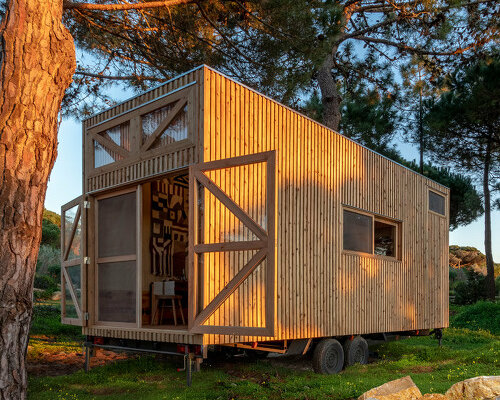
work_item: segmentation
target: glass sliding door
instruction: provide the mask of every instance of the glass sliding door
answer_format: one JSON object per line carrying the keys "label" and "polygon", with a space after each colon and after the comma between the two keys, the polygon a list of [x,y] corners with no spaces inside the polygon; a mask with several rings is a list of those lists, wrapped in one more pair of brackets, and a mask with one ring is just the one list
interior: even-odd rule
{"label": "glass sliding door", "polygon": [[137,211],[137,190],[133,190],[108,197],[97,198],[96,235],[97,269],[96,273],[97,317],[98,322],[104,323],[137,324],[137,289],[138,269],[137,244],[138,234]]}

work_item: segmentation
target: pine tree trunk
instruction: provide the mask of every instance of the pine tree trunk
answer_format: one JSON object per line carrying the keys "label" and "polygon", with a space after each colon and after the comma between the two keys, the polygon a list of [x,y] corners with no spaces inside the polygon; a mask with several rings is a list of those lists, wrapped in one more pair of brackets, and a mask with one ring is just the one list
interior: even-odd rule
{"label": "pine tree trunk", "polygon": [[72,37],[62,23],[62,0],[10,0],[7,12],[0,26],[1,45],[0,52],[0,85],[1,89],[0,106],[0,399],[26,399],[27,378],[25,364],[32,309],[32,289],[39,243],[41,238],[41,221],[48,178],[56,157],[57,143],[58,114],[63,95],[71,80],[75,65],[75,51]]}
{"label": "pine tree trunk", "polygon": [[486,280],[486,297],[492,300],[495,300],[495,289],[494,266],[492,251],[491,222],[491,195],[489,185],[491,162],[491,143],[488,141],[484,160],[483,181],[484,202],[485,216],[485,249],[487,273]]}
{"label": "pine tree trunk", "polygon": [[330,55],[325,60],[318,73],[318,83],[320,87],[322,97],[323,113],[323,124],[332,129],[338,132],[341,117],[340,106],[342,98],[338,92],[335,80],[332,74],[332,69],[334,65],[332,54],[336,52],[335,48]]}

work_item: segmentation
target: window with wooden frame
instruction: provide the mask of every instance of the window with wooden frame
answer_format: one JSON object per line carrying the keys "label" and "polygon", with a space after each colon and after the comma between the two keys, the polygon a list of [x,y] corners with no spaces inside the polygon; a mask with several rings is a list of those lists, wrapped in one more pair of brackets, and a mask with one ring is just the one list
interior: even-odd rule
{"label": "window with wooden frame", "polygon": [[447,215],[446,214],[446,207],[445,196],[442,195],[435,192],[429,189],[428,206],[429,210],[443,216]]}
{"label": "window with wooden frame", "polygon": [[112,164],[119,162],[125,164],[135,161],[145,153],[153,155],[162,153],[166,150],[173,151],[192,145],[192,123],[194,110],[193,83],[192,83],[142,105],[89,128],[87,134],[89,157],[88,166],[89,170],[103,168],[108,169],[113,168]]}
{"label": "window with wooden frame", "polygon": [[343,249],[350,252],[364,253],[372,255],[388,257],[400,259],[400,244],[401,226],[400,222],[361,211],[356,211],[349,209],[343,209]]}

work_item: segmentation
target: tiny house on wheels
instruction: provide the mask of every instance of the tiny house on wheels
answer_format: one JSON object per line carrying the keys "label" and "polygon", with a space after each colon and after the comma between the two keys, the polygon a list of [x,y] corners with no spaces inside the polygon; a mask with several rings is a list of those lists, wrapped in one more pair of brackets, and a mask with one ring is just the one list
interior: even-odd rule
{"label": "tiny house on wheels", "polygon": [[429,333],[448,326],[448,247],[449,189],[378,154],[204,65],[161,85],[83,121],[83,195],[62,207],[62,322],[81,326],[89,346],[184,354],[189,363],[206,357],[208,348],[233,348],[290,354],[313,352],[315,370],[330,374],[354,362],[364,362],[367,357],[366,338]]}

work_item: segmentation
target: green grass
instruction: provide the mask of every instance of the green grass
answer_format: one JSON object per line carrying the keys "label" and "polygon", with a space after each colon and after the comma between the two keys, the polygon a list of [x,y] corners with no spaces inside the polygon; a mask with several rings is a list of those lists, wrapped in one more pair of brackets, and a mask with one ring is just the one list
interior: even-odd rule
{"label": "green grass", "polygon": [[455,306],[454,312],[456,312],[451,318],[451,326],[459,328],[466,328],[476,330],[483,329],[500,336],[500,302],[495,303],[486,301],[481,301],[469,306]]}
{"label": "green grass", "polygon": [[60,302],[47,300],[47,301],[35,303],[34,308],[32,322],[30,331],[30,335],[35,336],[41,335],[53,337],[58,340],[69,341],[67,340],[83,341],[84,338],[81,333],[81,327],[61,324],[61,317]]}
{"label": "green grass", "polygon": [[30,399],[177,399],[254,399],[258,398],[281,399],[346,399],[356,397],[371,388],[400,377],[410,375],[423,393],[435,392],[443,393],[455,382],[475,376],[500,374],[500,338],[487,332],[476,332],[463,329],[448,329],[445,333],[441,348],[432,337],[419,337],[384,344],[372,349],[378,352],[379,360],[368,365],[350,367],[337,376],[321,376],[309,371],[297,371],[297,361],[292,361],[288,369],[285,361],[277,363],[269,360],[254,362],[236,358],[222,365],[202,366],[202,371],[194,375],[192,388],[185,387],[185,374],[176,371],[175,367],[180,365],[180,361],[157,361],[152,356],[117,362],[108,366],[94,368],[88,375],[81,371],[68,376],[35,378],[30,378],[29,393]]}
{"label": "green grass", "polygon": [[[185,373],[175,371],[181,364],[181,359],[161,361],[151,357],[134,358],[95,368],[86,374],[82,371],[69,375],[56,377],[31,377],[29,383],[29,398],[37,400],[68,399],[228,399],[351,399],[374,387],[409,374],[423,393],[443,393],[453,384],[464,379],[480,375],[500,375],[500,337],[486,331],[451,328],[445,330],[441,348],[433,337],[417,337],[383,344],[370,349],[378,354],[378,359],[369,365],[349,367],[339,375],[329,376],[318,375],[301,367],[311,362],[307,360],[289,361],[277,359],[268,359],[256,362],[242,357],[237,357],[222,364],[203,363],[201,372],[193,375],[193,385],[189,389],[185,384]],[[79,344],[77,335],[73,331],[59,325],[53,310],[49,312],[45,310],[37,318],[48,323],[47,329],[55,333],[59,330],[73,340],[66,343],[59,342],[53,351],[63,351],[66,345],[71,352]],[[454,310],[456,317],[474,306],[467,306]],[[31,351],[36,357],[44,349],[34,344]],[[38,332],[42,332],[42,325],[34,325]]]}

